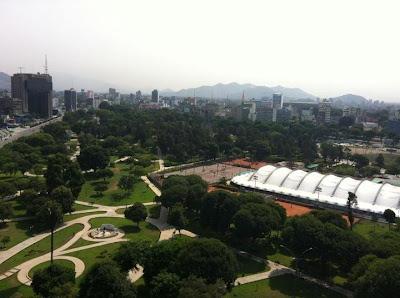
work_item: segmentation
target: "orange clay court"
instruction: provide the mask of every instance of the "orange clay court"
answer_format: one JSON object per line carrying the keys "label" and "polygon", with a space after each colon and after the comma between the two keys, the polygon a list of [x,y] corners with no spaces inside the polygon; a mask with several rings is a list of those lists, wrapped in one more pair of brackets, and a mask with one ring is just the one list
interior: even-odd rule
{"label": "orange clay court", "polygon": [[265,162],[257,162],[248,160],[248,159],[243,158],[241,159],[236,159],[224,162],[224,164],[232,165],[242,167],[248,167],[252,169],[256,169],[256,170],[268,164]]}
{"label": "orange clay court", "polygon": [[296,216],[297,215],[301,215],[309,213],[312,209],[312,208],[290,203],[277,200],[276,202],[284,208],[285,208],[286,212],[288,217]]}

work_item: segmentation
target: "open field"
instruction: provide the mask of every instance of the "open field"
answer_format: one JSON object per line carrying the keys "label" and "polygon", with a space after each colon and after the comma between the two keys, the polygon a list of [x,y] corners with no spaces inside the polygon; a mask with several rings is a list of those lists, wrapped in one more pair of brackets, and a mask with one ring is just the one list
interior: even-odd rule
{"label": "open field", "polygon": [[[129,166],[123,163],[118,163],[111,169],[114,173],[114,177],[105,180],[108,181],[108,189],[101,195],[96,194],[94,190],[94,184],[103,180],[104,179],[88,179],[83,186],[78,199],[83,201],[111,206],[130,204],[137,202],[149,202],[154,201],[155,195],[147,185],[138,177],[139,180],[134,184],[133,189],[129,194],[125,195],[118,187],[118,182],[121,176],[129,174]],[[147,172],[152,170],[156,167],[153,165],[146,169]],[[120,199],[114,197],[118,194],[123,194]]]}
{"label": "open field", "polygon": [[304,280],[296,278],[291,275],[283,275],[268,279],[242,285],[233,288],[231,292],[225,295],[225,297],[252,298],[278,298],[291,297],[314,298],[333,298],[344,297],[337,293],[308,282]]}
{"label": "open field", "polygon": [[11,222],[4,224],[0,225],[0,233],[1,237],[5,236],[9,236],[10,238],[10,242],[5,245],[5,249],[7,249],[27,239],[32,236],[33,236],[34,232],[31,229],[32,224],[33,226],[33,221],[29,220],[25,221],[15,222]]}

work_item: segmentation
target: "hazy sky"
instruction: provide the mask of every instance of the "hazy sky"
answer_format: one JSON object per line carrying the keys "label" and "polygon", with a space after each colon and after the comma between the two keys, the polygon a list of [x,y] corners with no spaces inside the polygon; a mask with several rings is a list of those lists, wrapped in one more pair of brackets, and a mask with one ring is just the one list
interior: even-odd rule
{"label": "hazy sky", "polygon": [[111,0],[0,0],[0,70],[11,74],[18,71],[18,66],[24,66],[27,72],[43,71],[44,53],[48,55],[50,73],[57,72],[108,82],[131,89],[169,88],[178,89],[222,82],[251,83],[270,86],[277,85],[301,88],[317,96],[335,96],[347,93],[359,94],[369,98],[400,101],[400,0],[278,0],[274,1],[230,0]]}

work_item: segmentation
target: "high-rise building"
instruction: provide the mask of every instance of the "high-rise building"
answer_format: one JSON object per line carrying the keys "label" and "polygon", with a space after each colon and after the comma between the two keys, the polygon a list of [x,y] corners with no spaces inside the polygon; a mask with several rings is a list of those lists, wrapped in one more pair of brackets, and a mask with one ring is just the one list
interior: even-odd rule
{"label": "high-rise building", "polygon": [[152,102],[158,102],[159,100],[159,96],[158,91],[159,90],[155,89],[152,91],[151,98]]}
{"label": "high-rise building", "polygon": [[137,103],[138,102],[142,100],[142,94],[140,90],[139,89],[136,93],[136,97],[135,95],[136,99]]}
{"label": "high-rise building", "polygon": [[273,96],[272,101],[272,105],[273,109],[282,109],[283,105],[283,99],[282,94],[278,93],[274,93]]}
{"label": "high-rise building", "polygon": [[64,101],[65,109],[67,112],[76,111],[77,109],[77,92],[72,88],[69,90],[65,90],[64,93]]}
{"label": "high-rise building", "polygon": [[324,99],[323,101],[319,103],[318,112],[318,122],[321,123],[330,123],[331,121],[331,103],[328,99]]}
{"label": "high-rise building", "polygon": [[13,98],[17,98],[22,100],[22,109],[23,113],[28,113],[43,118],[49,118],[52,114],[52,77],[47,74],[35,74],[19,73],[13,75],[11,79],[12,95]]}

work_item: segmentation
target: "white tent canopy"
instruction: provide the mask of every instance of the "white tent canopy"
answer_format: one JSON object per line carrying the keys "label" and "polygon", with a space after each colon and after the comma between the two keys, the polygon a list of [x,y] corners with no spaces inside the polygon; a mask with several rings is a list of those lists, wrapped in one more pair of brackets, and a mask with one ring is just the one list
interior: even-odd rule
{"label": "white tent canopy", "polygon": [[294,170],[284,167],[276,167],[267,165],[254,172],[246,172],[233,177],[232,182],[237,185],[269,192],[307,199],[333,205],[346,206],[348,192],[356,193],[358,204],[355,208],[365,212],[383,213],[385,209],[391,209],[398,214],[400,213],[400,188],[387,183],[380,184],[366,180],[358,180],[348,177],[339,177],[331,174],[326,175],[316,172],[308,172],[301,170]]}

